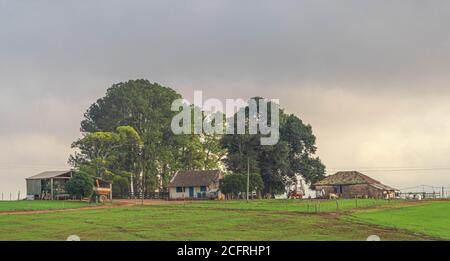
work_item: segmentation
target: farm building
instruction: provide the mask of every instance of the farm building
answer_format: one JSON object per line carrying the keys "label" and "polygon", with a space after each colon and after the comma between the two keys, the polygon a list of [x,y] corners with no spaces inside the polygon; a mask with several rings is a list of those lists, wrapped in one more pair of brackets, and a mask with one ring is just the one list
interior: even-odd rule
{"label": "farm building", "polygon": [[[74,171],[70,170],[65,171],[48,171],[26,178],[27,198],[32,199],[44,199],[48,200],[57,199],[65,199],[70,198],[65,189],[65,183],[73,177]],[[102,196],[103,194],[103,198],[111,198],[112,185],[108,182],[97,178],[93,178],[93,187],[95,195]]]}
{"label": "farm building", "polygon": [[211,198],[215,198],[220,197],[219,184],[220,181],[223,177],[223,173],[219,170],[209,170],[205,171],[180,171],[176,173],[170,182],[168,186],[169,189],[170,199],[194,199]]}
{"label": "farm building", "polygon": [[64,187],[65,183],[73,176],[73,171],[69,170],[70,171],[47,171],[33,176],[26,179],[27,189],[27,197],[29,198],[33,197],[35,199],[53,199],[63,197],[69,197],[65,192]]}
{"label": "farm building", "polygon": [[362,198],[382,198],[387,199],[394,198],[396,193],[398,190],[389,186],[385,185],[380,182],[357,171],[342,171],[328,177],[312,185],[312,187],[320,197],[328,198],[332,194],[342,198],[353,198],[357,197]]}

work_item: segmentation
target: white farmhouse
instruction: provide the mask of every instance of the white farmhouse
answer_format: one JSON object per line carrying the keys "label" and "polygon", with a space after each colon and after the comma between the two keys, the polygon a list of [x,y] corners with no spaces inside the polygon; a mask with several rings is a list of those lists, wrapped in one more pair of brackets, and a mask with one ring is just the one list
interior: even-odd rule
{"label": "white farmhouse", "polygon": [[180,171],[176,173],[170,182],[168,186],[169,187],[170,199],[207,199],[220,198],[221,196],[219,189],[220,180],[223,178],[223,173],[219,170],[206,170],[204,171]]}

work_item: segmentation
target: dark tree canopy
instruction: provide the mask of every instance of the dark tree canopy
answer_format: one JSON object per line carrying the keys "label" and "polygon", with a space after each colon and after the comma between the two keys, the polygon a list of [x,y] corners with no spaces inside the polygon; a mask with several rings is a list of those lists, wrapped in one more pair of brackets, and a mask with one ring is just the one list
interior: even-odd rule
{"label": "dark tree canopy", "polygon": [[[155,83],[151,83],[147,80],[131,80],[127,82],[115,84],[107,90],[106,96],[98,99],[96,103],[92,104],[88,110],[84,115],[85,119],[81,122],[81,128],[82,132],[109,132],[114,131],[119,126],[131,126],[137,130],[140,134],[146,134],[161,135],[169,132],[165,131],[170,127],[171,120],[174,114],[171,110],[171,104],[173,100],[181,98],[181,95],[177,93],[173,90]],[[150,133],[150,126],[154,133]]]}
{"label": "dark tree canopy", "polygon": [[[312,132],[312,127],[303,123],[298,117],[292,114],[288,115],[282,110],[280,110],[280,139],[278,143],[274,145],[266,146],[261,145],[260,140],[261,134],[252,135],[248,134],[244,135],[232,134],[234,135],[224,135],[221,142],[223,146],[228,152],[225,162],[228,169],[236,173],[245,173],[249,164],[251,171],[260,173],[264,182],[264,192],[271,195],[284,192],[286,186],[294,179],[296,175],[301,175],[307,183],[312,183],[323,178],[325,171],[325,167],[321,162],[319,158],[314,156],[316,151],[315,142],[315,137]],[[247,121],[246,126],[248,129],[248,108],[245,108]],[[270,105],[267,105],[269,114],[270,115]],[[235,114],[234,118],[236,122],[237,117]],[[257,101],[263,98],[256,98]],[[268,119],[270,125],[270,117]]]}
{"label": "dark tree canopy", "polygon": [[[214,169],[221,167],[221,160],[232,173],[247,173],[248,164],[252,173],[258,173],[263,182],[264,193],[272,195],[283,192],[285,188],[297,175],[301,175],[307,182],[312,183],[324,177],[325,167],[315,155],[316,150],[315,141],[311,126],[304,124],[297,116],[280,111],[280,141],[274,145],[261,146],[261,134],[230,135],[192,134],[175,135],[171,128],[172,119],[180,112],[170,110],[174,101],[183,97],[172,89],[144,80],[131,80],[126,82],[115,84],[107,90],[106,95],[93,103],[84,115],[84,119],[81,123],[82,138],[74,142],[72,146],[78,150],[69,160],[78,169],[84,169],[87,173],[112,181],[116,184],[114,194],[143,191],[166,190],[169,182],[174,173],[180,170]],[[271,124],[271,104],[267,102],[268,118],[258,117],[258,121]],[[249,107],[240,109],[246,112],[245,125],[249,125]],[[200,110],[191,105],[190,110]],[[265,101],[258,96],[257,101]],[[258,106],[258,115],[262,115]],[[241,179],[233,176],[229,179]],[[237,121],[236,114],[233,121]]]}
{"label": "dark tree canopy", "polygon": [[179,112],[170,110],[173,100],[182,98],[180,94],[169,88],[144,80],[131,80],[126,82],[115,84],[107,90],[106,95],[93,103],[84,115],[84,119],[81,123],[81,130],[84,134],[83,138],[73,143],[73,147],[80,149],[81,153],[76,154],[70,158],[71,163],[77,167],[86,164],[95,165],[97,171],[96,175],[104,178],[103,174],[108,174],[107,180],[115,180],[118,184],[122,184],[120,189],[115,189],[116,194],[128,191],[123,187],[126,183],[124,177],[129,181],[130,190],[154,191],[156,189],[166,189],[172,175],[179,170],[202,169],[210,169],[217,168],[220,162],[222,148],[219,144],[219,137],[214,137],[194,135],[175,135],[171,129],[172,118]]}
{"label": "dark tree canopy", "polygon": [[[236,196],[240,193],[246,193],[247,189],[247,174],[233,173],[232,174],[228,174],[221,180],[220,189],[222,193],[231,195]],[[249,192],[261,192],[264,186],[263,181],[260,174],[256,173],[250,173],[249,178]]]}

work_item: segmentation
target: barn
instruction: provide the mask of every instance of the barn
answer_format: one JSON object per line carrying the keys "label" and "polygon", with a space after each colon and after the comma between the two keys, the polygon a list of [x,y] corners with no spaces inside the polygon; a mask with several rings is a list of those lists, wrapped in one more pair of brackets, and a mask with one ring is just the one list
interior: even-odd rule
{"label": "barn", "polygon": [[67,198],[68,196],[65,191],[64,187],[65,183],[73,176],[73,170],[68,170],[66,171],[46,171],[36,175],[26,178],[27,196],[28,198],[41,199],[52,199]]}
{"label": "barn", "polygon": [[330,194],[334,194],[341,198],[366,198],[389,199],[394,198],[398,190],[392,187],[385,185],[378,181],[357,171],[341,171],[329,176],[311,186],[315,190],[318,197],[329,198]]}
{"label": "barn", "polygon": [[[68,199],[70,195],[66,191],[65,186],[66,182],[72,178],[74,174],[74,170],[67,170],[65,171],[46,171],[36,175],[26,178],[27,199],[47,200],[62,199]],[[102,201],[107,198],[112,199],[112,183],[108,182],[96,177],[93,177],[93,188],[94,194],[92,195],[102,198]]]}
{"label": "barn", "polygon": [[170,199],[195,199],[216,198],[220,197],[219,185],[220,181],[223,177],[223,173],[219,170],[192,170],[190,171],[180,171],[176,173],[170,182],[168,186],[169,189]]}

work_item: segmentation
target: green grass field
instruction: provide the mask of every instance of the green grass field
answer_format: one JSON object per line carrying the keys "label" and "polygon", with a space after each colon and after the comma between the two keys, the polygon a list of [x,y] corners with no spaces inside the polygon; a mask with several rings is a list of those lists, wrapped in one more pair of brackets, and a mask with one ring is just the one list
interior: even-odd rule
{"label": "green grass field", "polygon": [[0,216],[0,240],[64,240],[70,235],[74,234],[79,236],[84,240],[365,240],[370,234],[378,234],[387,239],[398,239],[411,240],[416,238],[408,234],[374,228],[363,224],[361,225],[313,214],[275,213],[266,211],[223,210],[190,208],[174,205],[170,206],[137,206],[106,209],[51,213],[34,215],[16,215]]}
{"label": "green grass field", "polygon": [[223,201],[200,201],[184,205],[190,208],[194,207],[212,209],[251,210],[282,212],[301,212],[305,213],[328,212],[336,212],[350,210],[358,208],[364,208],[384,205],[395,204],[402,201],[396,200],[391,200],[359,199],[339,199],[338,201],[334,200],[326,200],[322,201],[314,200],[251,200],[247,202],[243,200]]}
{"label": "green grass field", "polygon": [[450,201],[443,201],[439,202],[427,202],[423,204],[398,208],[380,209],[374,209],[356,212],[349,217],[344,218],[347,220],[354,220],[371,224],[382,225],[382,226],[408,230],[414,232],[430,235],[446,239],[450,239]]}
{"label": "green grass field", "polygon": [[84,202],[70,201],[28,201],[24,200],[22,201],[0,201],[0,212],[22,211],[41,210],[47,210],[58,209],[71,208],[88,207],[94,204],[89,204]]}
{"label": "green grass field", "polygon": [[[121,206],[105,209],[95,209],[63,212],[17,215],[0,215],[0,240],[64,240],[70,235],[78,235],[84,240],[246,240],[364,240],[370,235],[378,235],[384,240],[427,240],[439,238],[449,239],[450,202],[415,202],[359,200],[357,209],[354,200],[340,200],[340,211],[335,213],[336,201],[322,201],[320,213],[312,213],[312,202],[293,200],[259,200],[248,203],[244,201],[206,201],[182,204]],[[61,207],[61,202],[40,202],[36,201],[29,204],[36,204],[28,209],[48,209],[47,204],[53,204],[53,208]],[[17,202],[19,206],[11,206],[3,209],[20,209],[22,202]],[[309,203],[310,213],[307,212]]]}

